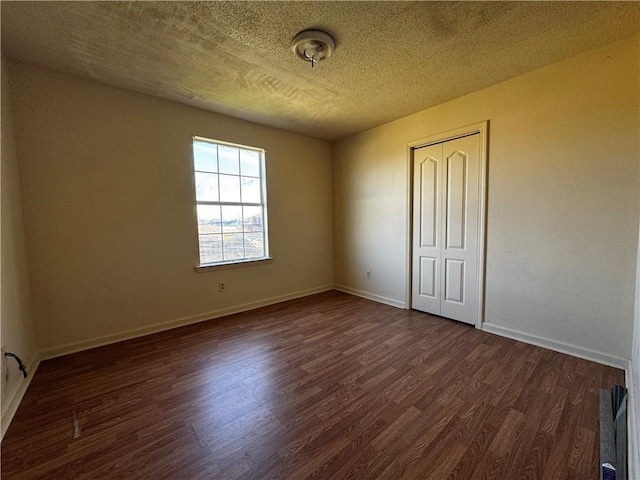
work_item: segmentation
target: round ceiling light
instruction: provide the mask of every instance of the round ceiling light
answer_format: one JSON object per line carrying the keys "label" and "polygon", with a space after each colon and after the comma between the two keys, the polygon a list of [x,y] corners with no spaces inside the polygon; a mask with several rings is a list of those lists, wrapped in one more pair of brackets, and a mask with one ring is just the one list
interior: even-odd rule
{"label": "round ceiling light", "polygon": [[335,49],[335,40],[327,33],[320,30],[305,30],[300,32],[294,37],[291,48],[300,59],[311,63],[312,67],[319,61],[328,58]]}

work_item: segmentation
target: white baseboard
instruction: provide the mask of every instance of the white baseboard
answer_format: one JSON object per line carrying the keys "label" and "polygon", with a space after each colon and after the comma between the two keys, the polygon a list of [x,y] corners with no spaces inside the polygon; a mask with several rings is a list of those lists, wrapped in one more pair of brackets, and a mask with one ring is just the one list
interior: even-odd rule
{"label": "white baseboard", "polygon": [[2,440],[23,398],[29,385],[35,374],[40,363],[39,355],[36,352],[33,356],[27,367],[28,377],[23,379],[18,386],[9,397],[2,405],[0,441]]}
{"label": "white baseboard", "polygon": [[622,369],[626,369],[628,365],[628,360],[571,344],[511,329],[486,322],[482,323],[482,330],[486,332],[517,340],[534,345],[587,360],[613,367]]}
{"label": "white baseboard", "polygon": [[334,289],[339,291],[357,296],[377,302],[385,304],[402,309],[406,308],[405,302],[375,294],[363,291],[340,285],[335,285]]}
{"label": "white baseboard", "polygon": [[76,342],[53,348],[40,352],[40,359],[45,360],[94,348],[159,332],[217,318],[224,316],[247,311],[274,304],[323,292],[334,289],[332,284],[274,297],[231,307],[177,319],[119,333],[95,338],[90,340]]}

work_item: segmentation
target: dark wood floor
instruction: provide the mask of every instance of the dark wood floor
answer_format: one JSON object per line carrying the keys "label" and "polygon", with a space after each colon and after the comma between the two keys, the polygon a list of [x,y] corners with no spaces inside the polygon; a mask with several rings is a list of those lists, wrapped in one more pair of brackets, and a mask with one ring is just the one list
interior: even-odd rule
{"label": "dark wood floor", "polygon": [[598,390],[625,381],[621,371],[482,332],[465,325],[416,312],[401,310],[336,292],[326,293],[43,362],[37,373],[2,443],[2,478],[83,479],[321,479],[598,479]]}

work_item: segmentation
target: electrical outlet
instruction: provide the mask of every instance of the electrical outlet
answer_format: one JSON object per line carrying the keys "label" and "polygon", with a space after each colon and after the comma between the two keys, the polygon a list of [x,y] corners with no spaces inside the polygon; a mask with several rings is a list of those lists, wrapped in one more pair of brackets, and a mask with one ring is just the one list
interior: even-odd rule
{"label": "electrical outlet", "polygon": [[366,270],[366,277],[367,279],[371,279],[372,278],[372,274],[371,270]]}
{"label": "electrical outlet", "polygon": [[225,292],[226,290],[226,286],[225,282],[219,282],[219,292]]}

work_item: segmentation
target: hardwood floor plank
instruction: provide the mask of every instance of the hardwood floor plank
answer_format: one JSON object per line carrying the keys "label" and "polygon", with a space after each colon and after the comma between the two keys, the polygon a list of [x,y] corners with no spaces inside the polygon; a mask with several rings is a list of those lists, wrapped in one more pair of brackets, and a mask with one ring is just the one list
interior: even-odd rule
{"label": "hardwood floor plank", "polygon": [[[466,450],[455,465],[450,469],[446,480],[461,480],[470,478],[477,467],[482,456],[487,450],[498,432],[498,428],[488,424],[483,424],[480,431],[467,446]],[[445,478],[445,471],[440,478]]]}
{"label": "hardwood floor plank", "polygon": [[598,390],[625,381],[622,371],[486,333],[452,321],[414,311],[403,310],[332,291],[42,362],[2,443],[1,462],[2,479],[221,479],[226,480],[307,479],[468,479],[553,480],[597,478],[598,472]]}

